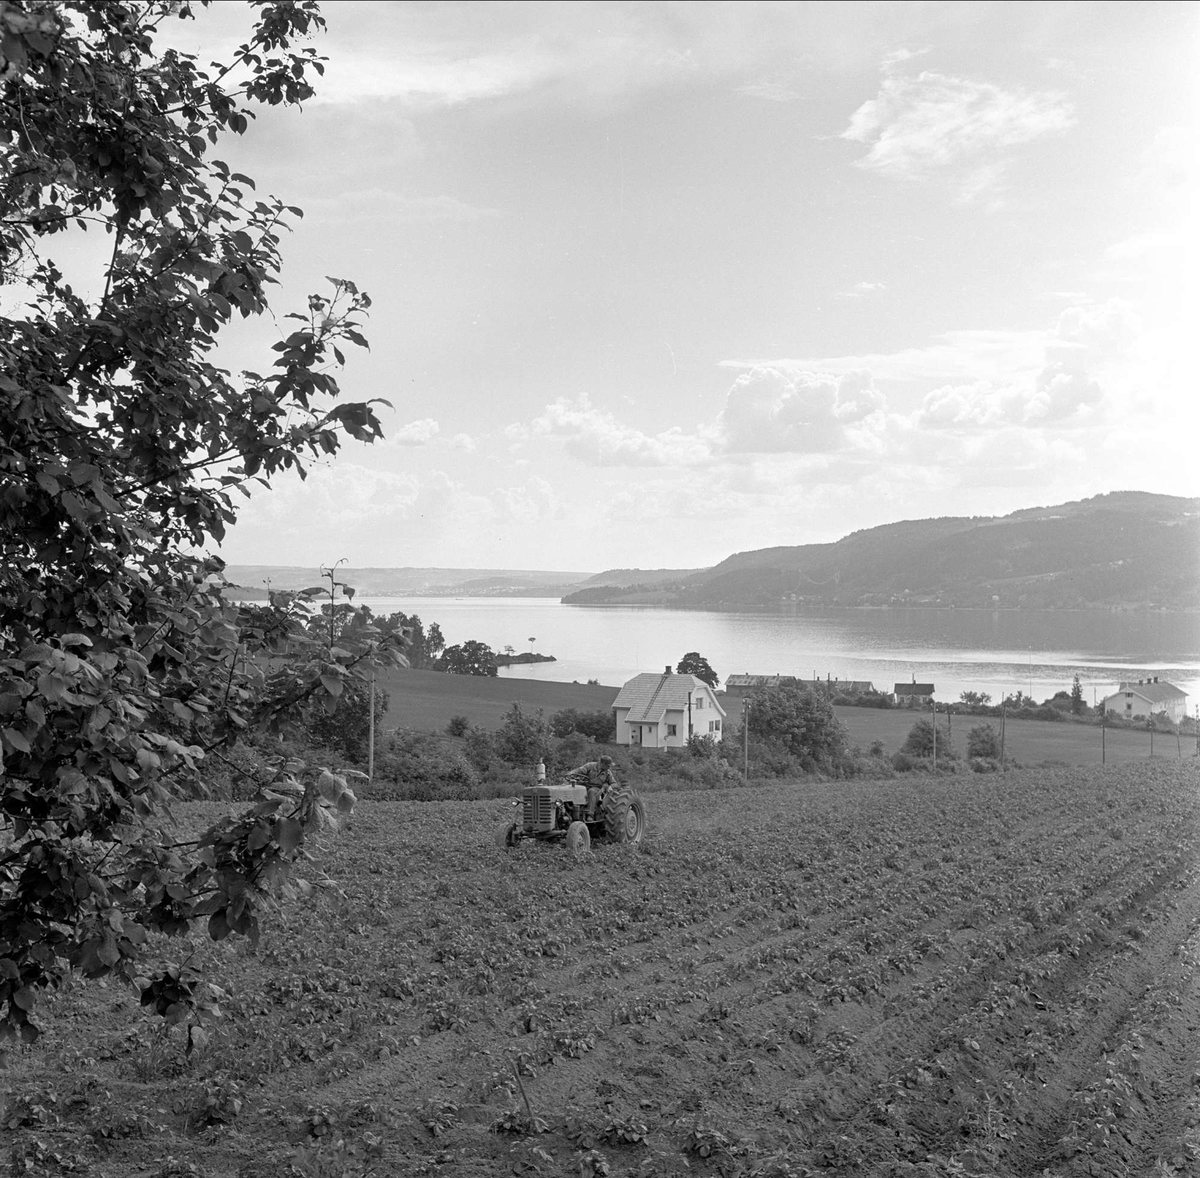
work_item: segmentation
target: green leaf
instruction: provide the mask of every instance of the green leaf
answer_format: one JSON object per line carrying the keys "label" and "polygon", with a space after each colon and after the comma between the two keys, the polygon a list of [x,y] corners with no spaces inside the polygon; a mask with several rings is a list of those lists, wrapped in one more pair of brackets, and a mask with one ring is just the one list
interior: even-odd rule
{"label": "green leaf", "polygon": [[285,855],[290,857],[294,854],[302,843],[304,838],[303,826],[296,818],[282,818],[275,823],[273,834],[275,841]]}

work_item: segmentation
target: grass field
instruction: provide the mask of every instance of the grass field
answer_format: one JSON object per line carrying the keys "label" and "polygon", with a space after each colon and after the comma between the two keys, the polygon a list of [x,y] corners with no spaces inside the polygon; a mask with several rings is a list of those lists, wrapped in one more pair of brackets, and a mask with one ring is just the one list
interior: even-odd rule
{"label": "grass field", "polygon": [[[529,713],[542,709],[547,717],[564,708],[592,711],[610,708],[618,687],[559,683],[536,680],[455,676],[429,671],[395,671],[380,680],[391,697],[384,728],[402,727],[427,732],[442,732],[453,715],[465,715],[474,725],[495,730],[514,701]],[[1101,764],[1101,729],[1088,725],[1010,719],[1006,726],[1006,754],[1026,765],[1054,761],[1070,764]],[[908,711],[839,707],[834,710],[850,732],[851,742],[866,750],[877,739],[889,754],[898,751],[917,716]],[[1127,729],[1108,729],[1104,735],[1106,764],[1118,764],[1148,758],[1150,751],[1149,733]],[[1177,738],[1158,733],[1154,741],[1155,757],[1174,759],[1196,755],[1196,737]],[[999,720],[960,716],[952,719],[952,734],[959,753],[964,753],[968,728],[987,721],[999,730]]]}
{"label": "grass field", "polygon": [[258,945],[197,942],[194,956],[227,991],[224,1021],[192,1056],[122,989],[73,983],[45,1003],[43,1039],[10,1055],[1,1119],[15,1174],[142,1178],[320,1178],[377,1175],[791,1178],[950,1178],[964,1174],[1002,1178],[1179,1178],[1200,1172],[1200,775],[1195,762],[1151,761],[1111,768],[1021,770],[1002,777],[919,778],[650,795],[650,834],[640,847],[599,846],[576,860],[560,846],[495,847],[492,834],[512,811],[504,802],[363,804],[343,831],[325,837],[314,862],[338,887],[286,906]]}

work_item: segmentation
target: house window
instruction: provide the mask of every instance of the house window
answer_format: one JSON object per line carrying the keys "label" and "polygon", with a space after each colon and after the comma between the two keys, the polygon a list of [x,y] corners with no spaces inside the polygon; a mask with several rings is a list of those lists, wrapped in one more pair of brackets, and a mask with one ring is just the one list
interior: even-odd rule
{"label": "house window", "polygon": [[668,737],[673,737],[677,735],[677,726],[674,724],[667,724],[667,733]]}
{"label": "house window", "polygon": [[720,720],[709,721],[709,732],[715,732],[720,730]]}
{"label": "house window", "polygon": [[704,701],[703,697],[698,697],[695,701],[694,707],[698,710],[704,709]]}

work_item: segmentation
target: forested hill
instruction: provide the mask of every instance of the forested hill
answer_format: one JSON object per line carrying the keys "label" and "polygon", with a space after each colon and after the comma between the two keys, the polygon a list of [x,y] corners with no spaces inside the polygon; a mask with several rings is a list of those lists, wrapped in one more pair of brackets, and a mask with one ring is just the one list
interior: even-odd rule
{"label": "forested hill", "polygon": [[738,553],[707,570],[682,574],[674,581],[659,575],[642,591],[635,585],[595,586],[562,598],[569,603],[637,603],[688,606],[769,606],[787,603],[833,605],[952,605],[961,607],[1036,608],[1200,609],[1200,499],[1131,492],[1116,492],[1077,502],[1019,511],[1003,517],[955,517],[901,522],[855,532],[834,543],[769,548]]}

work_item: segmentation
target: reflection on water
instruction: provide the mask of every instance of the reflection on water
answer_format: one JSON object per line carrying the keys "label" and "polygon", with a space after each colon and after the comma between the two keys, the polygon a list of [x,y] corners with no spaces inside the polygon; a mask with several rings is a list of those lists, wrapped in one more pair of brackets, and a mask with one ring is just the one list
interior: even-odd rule
{"label": "reflection on water", "polygon": [[735,672],[791,674],[806,678],[870,680],[883,691],[902,681],[934,681],[939,699],[955,699],[964,690],[988,691],[995,698],[1018,689],[1042,698],[1069,687],[1078,673],[1089,703],[1112,690],[1121,679],[1158,675],[1190,693],[1189,710],[1200,701],[1200,614],[936,609],[833,609],[770,612],[673,610],[654,607],[570,607],[549,599],[461,598],[363,598],[377,613],[400,609],[439,624],[449,644],[477,638],[499,652],[506,647],[555,655],[557,662],[508,668],[502,674],[529,678],[619,685],[636,673],[672,667],[687,651],[699,651],[722,677]]}

